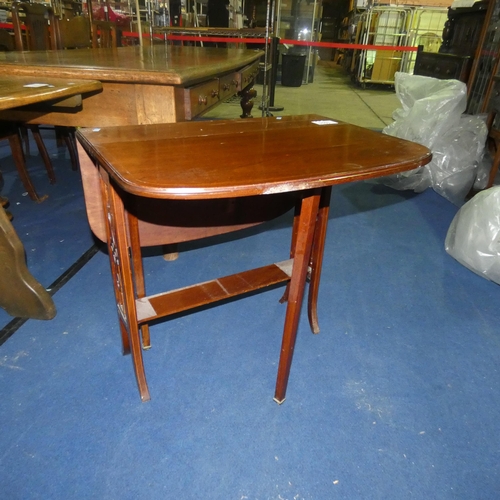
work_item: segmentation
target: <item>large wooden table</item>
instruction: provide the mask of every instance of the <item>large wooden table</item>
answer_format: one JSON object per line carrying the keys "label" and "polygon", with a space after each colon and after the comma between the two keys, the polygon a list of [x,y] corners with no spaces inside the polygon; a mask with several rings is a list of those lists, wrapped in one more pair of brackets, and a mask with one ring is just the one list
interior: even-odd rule
{"label": "large wooden table", "polygon": [[[51,297],[43,287],[31,274],[26,265],[25,250],[9,219],[5,210],[0,206],[0,307],[4,308],[10,315],[23,318],[50,319],[56,315],[56,309]],[[0,110],[7,110],[12,114],[17,107],[35,104],[43,104],[48,109],[60,106],[66,108],[74,106],[81,106],[82,94],[99,91],[102,87],[99,81],[85,80],[67,80],[55,78],[47,78],[42,76],[30,77],[0,76]],[[17,131],[10,132],[8,125],[0,125],[0,135],[9,137],[12,133],[17,141],[17,147],[21,148]],[[7,201],[2,197],[2,205]]]}
{"label": "large wooden table", "polygon": [[206,112],[227,98],[238,93],[242,96],[243,117],[250,115],[252,93],[248,94],[258,70],[258,61],[263,52],[254,50],[205,48],[164,45],[155,45],[151,47],[125,47],[114,49],[17,52],[0,52],[0,76],[34,76],[38,78],[53,78],[100,80],[103,87],[102,91],[87,94],[84,107],[71,113],[39,110],[19,110],[0,113],[0,119],[17,120],[27,123],[40,123],[67,126],[97,127],[157,123],[167,123],[189,120]]}
{"label": "large wooden table", "polygon": [[[6,122],[0,122],[0,138],[9,140],[14,160],[24,185],[33,200],[39,201],[43,199],[38,196],[24,165],[24,153],[21,146],[18,129],[18,123],[13,124],[7,120],[15,121],[14,116],[19,108],[26,109],[26,106],[36,106],[36,109],[43,113],[52,112],[53,110],[71,112],[82,107],[83,95],[102,91],[102,84],[94,80],[82,80],[74,79],[70,80],[36,75],[30,76],[0,75],[0,112],[4,112]],[[53,183],[55,179],[49,158],[41,139],[35,134],[35,139],[42,154],[45,164],[49,163],[48,174]],[[0,181],[2,176],[0,171]]]}
{"label": "large wooden table", "polygon": [[35,76],[10,76],[0,75],[0,110],[9,110],[13,113],[13,108],[17,108],[28,105],[41,104],[47,109],[53,106],[59,107],[82,106],[82,94],[94,92],[99,92],[102,88],[102,84],[94,80],[72,80],[34,75]]}
{"label": "large wooden table", "polygon": [[[186,123],[79,130],[77,136],[82,148],[81,166],[89,221],[96,235],[108,244],[124,352],[131,354],[142,401],[150,399],[145,375],[141,348],[150,346],[148,322],[197,307],[279,283],[287,283],[284,299],[288,302],[274,399],[280,404],[284,401],[306,279],[310,275],[308,310],[310,324],[314,333],[319,332],[316,307],[332,185],[377,177],[416,168],[429,162],[432,157],[428,149],[420,145],[351,125],[316,116],[296,116],[292,117]],[[296,206],[291,247],[281,262],[184,288],[147,296],[140,247],[190,240],[232,231],[268,220]]]}

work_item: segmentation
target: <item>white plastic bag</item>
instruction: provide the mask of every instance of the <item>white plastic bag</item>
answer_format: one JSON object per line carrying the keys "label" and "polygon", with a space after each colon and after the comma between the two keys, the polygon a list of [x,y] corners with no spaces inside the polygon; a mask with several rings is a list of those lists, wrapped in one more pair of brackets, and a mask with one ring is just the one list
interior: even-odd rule
{"label": "white plastic bag", "polygon": [[478,166],[478,170],[476,175],[476,179],[473,186],[475,190],[482,190],[487,187],[493,162],[493,157],[487,147],[485,147],[484,155],[481,161]]}
{"label": "white plastic bag", "polygon": [[469,269],[485,278],[500,284],[500,186],[496,186],[479,193],[462,206],[455,216],[449,228],[445,242],[445,249],[455,259]]}
{"label": "white plastic bag", "polygon": [[431,149],[437,137],[448,129],[457,125],[461,116],[465,111],[467,103],[467,89],[465,83],[455,80],[443,80],[422,76],[396,72],[395,77],[395,88],[397,96],[403,107],[396,110],[393,117],[395,121],[383,129],[384,133],[406,139],[423,144]]}
{"label": "white plastic bag", "polygon": [[483,156],[487,132],[484,116],[463,115],[467,104],[466,85],[458,80],[441,80],[433,78],[397,72],[395,76],[396,92],[403,106],[394,113],[395,121],[384,129],[384,133],[416,142],[428,147],[433,152],[433,160],[427,165],[411,171],[383,178],[381,182],[395,189],[421,192],[430,187],[456,205],[461,205],[473,185],[476,178],[478,166]]}
{"label": "white plastic bag", "polygon": [[477,178],[479,165],[483,157],[487,134],[487,128],[483,116],[463,114],[460,118],[456,126],[445,131],[436,139],[432,149],[433,159],[427,167],[431,177],[431,186],[439,194],[458,206],[462,204]]}

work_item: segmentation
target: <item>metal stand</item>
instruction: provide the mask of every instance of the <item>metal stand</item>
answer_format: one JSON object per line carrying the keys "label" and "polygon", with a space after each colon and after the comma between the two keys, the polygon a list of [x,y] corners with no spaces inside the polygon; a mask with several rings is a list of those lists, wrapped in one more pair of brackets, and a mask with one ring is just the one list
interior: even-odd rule
{"label": "metal stand", "polygon": [[270,96],[269,101],[269,111],[280,111],[284,110],[284,106],[275,105],[274,101],[275,95],[275,88],[276,84],[279,55],[278,49],[279,45],[279,37],[273,37],[271,41],[271,63],[270,84],[270,88],[269,92]]}
{"label": "metal stand", "polygon": [[[282,111],[285,107],[275,105],[274,101],[277,76],[278,59],[279,55],[278,49],[279,43],[279,38],[275,36],[270,37],[269,34],[274,32],[274,19],[275,1],[269,0],[267,2],[266,29],[266,42],[265,51],[263,93],[262,103],[259,107],[262,111],[262,116],[272,116],[270,111]],[[267,77],[267,71],[270,66],[270,78]],[[267,90],[267,86],[269,86],[269,96]],[[269,53],[270,52],[271,59],[269,62]]]}
{"label": "metal stand", "polygon": [[[270,67],[269,82],[268,81],[269,89],[269,101],[266,107],[267,116],[271,116],[270,112],[282,111],[284,108],[283,106],[275,105],[274,101],[275,95],[275,89],[277,77],[277,73],[279,53],[278,54],[279,38],[277,37],[271,37],[270,49],[271,57]],[[264,78],[266,79],[267,75],[267,68],[265,68],[265,74]],[[262,105],[258,108],[262,110],[265,107]]]}

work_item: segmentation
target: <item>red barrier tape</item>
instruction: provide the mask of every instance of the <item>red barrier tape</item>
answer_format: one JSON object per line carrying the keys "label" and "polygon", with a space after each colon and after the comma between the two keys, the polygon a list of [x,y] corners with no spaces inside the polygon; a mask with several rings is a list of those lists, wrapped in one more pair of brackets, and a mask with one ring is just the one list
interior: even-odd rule
{"label": "red barrier tape", "polygon": [[[416,47],[391,46],[381,45],[373,45],[355,44],[328,42],[323,42],[301,41],[296,40],[282,39],[279,44],[290,45],[317,47],[358,50],[377,50],[407,52],[414,52],[419,49]],[[181,35],[167,34],[167,40],[178,41],[207,42],[228,43],[265,44],[264,38],[246,38],[215,36],[193,35]],[[122,36],[129,37],[138,38],[138,32],[122,32]],[[12,29],[12,23],[0,23],[0,29]],[[155,33],[152,37],[163,40],[165,35]],[[150,38],[150,34],[144,34],[144,38]]]}
{"label": "red barrier tape", "polygon": [[[383,50],[390,51],[413,52],[418,51],[417,47],[392,46],[355,44],[328,42],[317,42],[282,39],[279,44],[306,46],[362,50]],[[194,35],[179,35],[167,34],[167,40],[203,42],[222,42],[235,43],[258,44],[263,44],[266,42],[261,38],[252,38],[222,37]]]}
{"label": "red barrier tape", "polygon": [[399,46],[377,45],[353,44],[344,43],[326,42],[317,42],[305,41],[289,40],[281,39],[280,44],[305,46],[320,47],[336,48],[345,49],[368,50],[380,50],[395,51],[410,52],[417,51],[418,47]]}
{"label": "red barrier tape", "polygon": [[[347,43],[323,42],[302,41],[282,39],[279,44],[332,48],[362,50],[382,50],[389,51],[416,52],[419,48],[413,47],[378,45],[351,44]],[[178,41],[232,43],[259,44],[261,45],[265,43],[265,40],[261,38],[245,38],[218,36],[192,35],[184,35],[166,34],[167,40]],[[137,33],[130,32],[123,33],[124,36],[137,37]],[[153,38],[164,39],[165,35],[155,34]],[[144,34],[147,38],[151,37],[147,34]]]}
{"label": "red barrier tape", "polygon": [[[13,24],[11,23],[0,23],[0,29],[13,29]],[[25,27],[26,26],[22,25],[22,29],[25,29]]]}

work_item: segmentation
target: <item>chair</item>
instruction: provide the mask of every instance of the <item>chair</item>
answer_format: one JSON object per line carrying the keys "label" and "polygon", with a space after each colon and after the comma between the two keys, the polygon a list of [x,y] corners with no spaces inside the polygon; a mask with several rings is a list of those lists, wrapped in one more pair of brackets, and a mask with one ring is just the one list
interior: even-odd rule
{"label": "chair", "polygon": [[[0,139],[5,139],[9,141],[14,163],[18,172],[23,185],[31,199],[37,202],[41,202],[46,199],[47,195],[40,197],[38,194],[32,182],[26,167],[26,163],[24,153],[22,147],[20,128],[15,124],[3,122],[0,125]],[[34,128],[33,134],[46,169],[49,179],[51,183],[55,182],[55,176],[51,161],[40,134]],[[17,46],[15,40],[5,32],[1,32],[9,36],[2,38],[1,50],[14,50]]]}
{"label": "chair", "polygon": [[[9,143],[16,168],[24,187],[33,201],[40,202],[44,201],[47,197],[47,195],[40,197],[37,192],[32,182],[26,167],[26,163],[24,153],[22,147],[22,143],[19,128],[16,124],[8,122],[0,122],[0,139],[7,139]],[[48,176],[51,183],[55,183],[55,177],[51,162],[46,150],[43,144],[37,144],[40,149],[40,153],[44,161]]]}
{"label": "chair", "polygon": [[[117,46],[116,27],[114,23],[101,21],[96,21],[90,22],[89,18],[82,16],[75,16],[74,18],[59,20],[58,24],[59,44],[59,48],[64,49],[112,48]],[[56,127],[56,134],[63,139],[68,148],[72,164],[73,170],[78,168],[79,163],[76,145],[75,130],[73,127]]]}
{"label": "chair", "polygon": [[[117,46],[116,27],[114,23],[101,21],[96,21],[90,22],[89,18],[82,16],[76,16],[72,18],[58,21],[59,44],[59,48],[66,49],[112,48]],[[63,139],[67,146],[71,159],[73,170],[78,168],[79,163],[76,145],[75,130],[73,127],[56,127],[56,134]]]}
{"label": "chair", "polygon": [[14,42],[13,38],[12,37],[8,31],[4,29],[0,29],[0,51],[11,51],[15,49]]}
{"label": "chair", "polygon": [[[56,50],[61,48],[61,38],[58,19],[51,7],[42,4],[18,2],[12,5],[12,20],[14,31],[15,48],[20,51],[29,50]],[[35,125],[25,125],[32,133],[49,175],[50,183],[55,183],[55,176],[51,162],[41,136],[39,127]],[[76,153],[76,145],[73,131],[64,127],[56,127],[56,134],[62,138],[68,147],[73,170],[78,170],[78,157]]]}
{"label": "chair", "polygon": [[69,19],[65,19],[59,20],[60,48],[65,49],[79,49],[92,48],[91,24],[89,18],[82,16],[76,16]]}
{"label": "chair", "polygon": [[92,48],[117,48],[117,41],[116,24],[112,22],[106,21],[94,20],[92,23]]}
{"label": "chair", "polygon": [[76,16],[69,19],[59,20],[60,48],[65,49],[104,48],[117,48],[117,37],[116,24],[112,22],[96,20],[90,22],[89,18],[82,16]]}
{"label": "chair", "polygon": [[[16,50],[58,50],[60,43],[58,21],[52,8],[42,4],[32,4],[21,2],[12,4],[12,20],[14,31],[14,37]],[[25,28],[23,37],[23,24]]]}
{"label": "chair", "polygon": [[[92,43],[91,26],[89,18],[82,16],[75,16],[68,19],[63,19],[58,21],[59,29],[59,48],[71,50],[76,49],[88,49],[92,48]],[[77,170],[79,162],[76,148],[75,129],[71,127],[65,127],[55,126],[57,138],[64,141],[68,149],[70,156],[73,170]]]}

